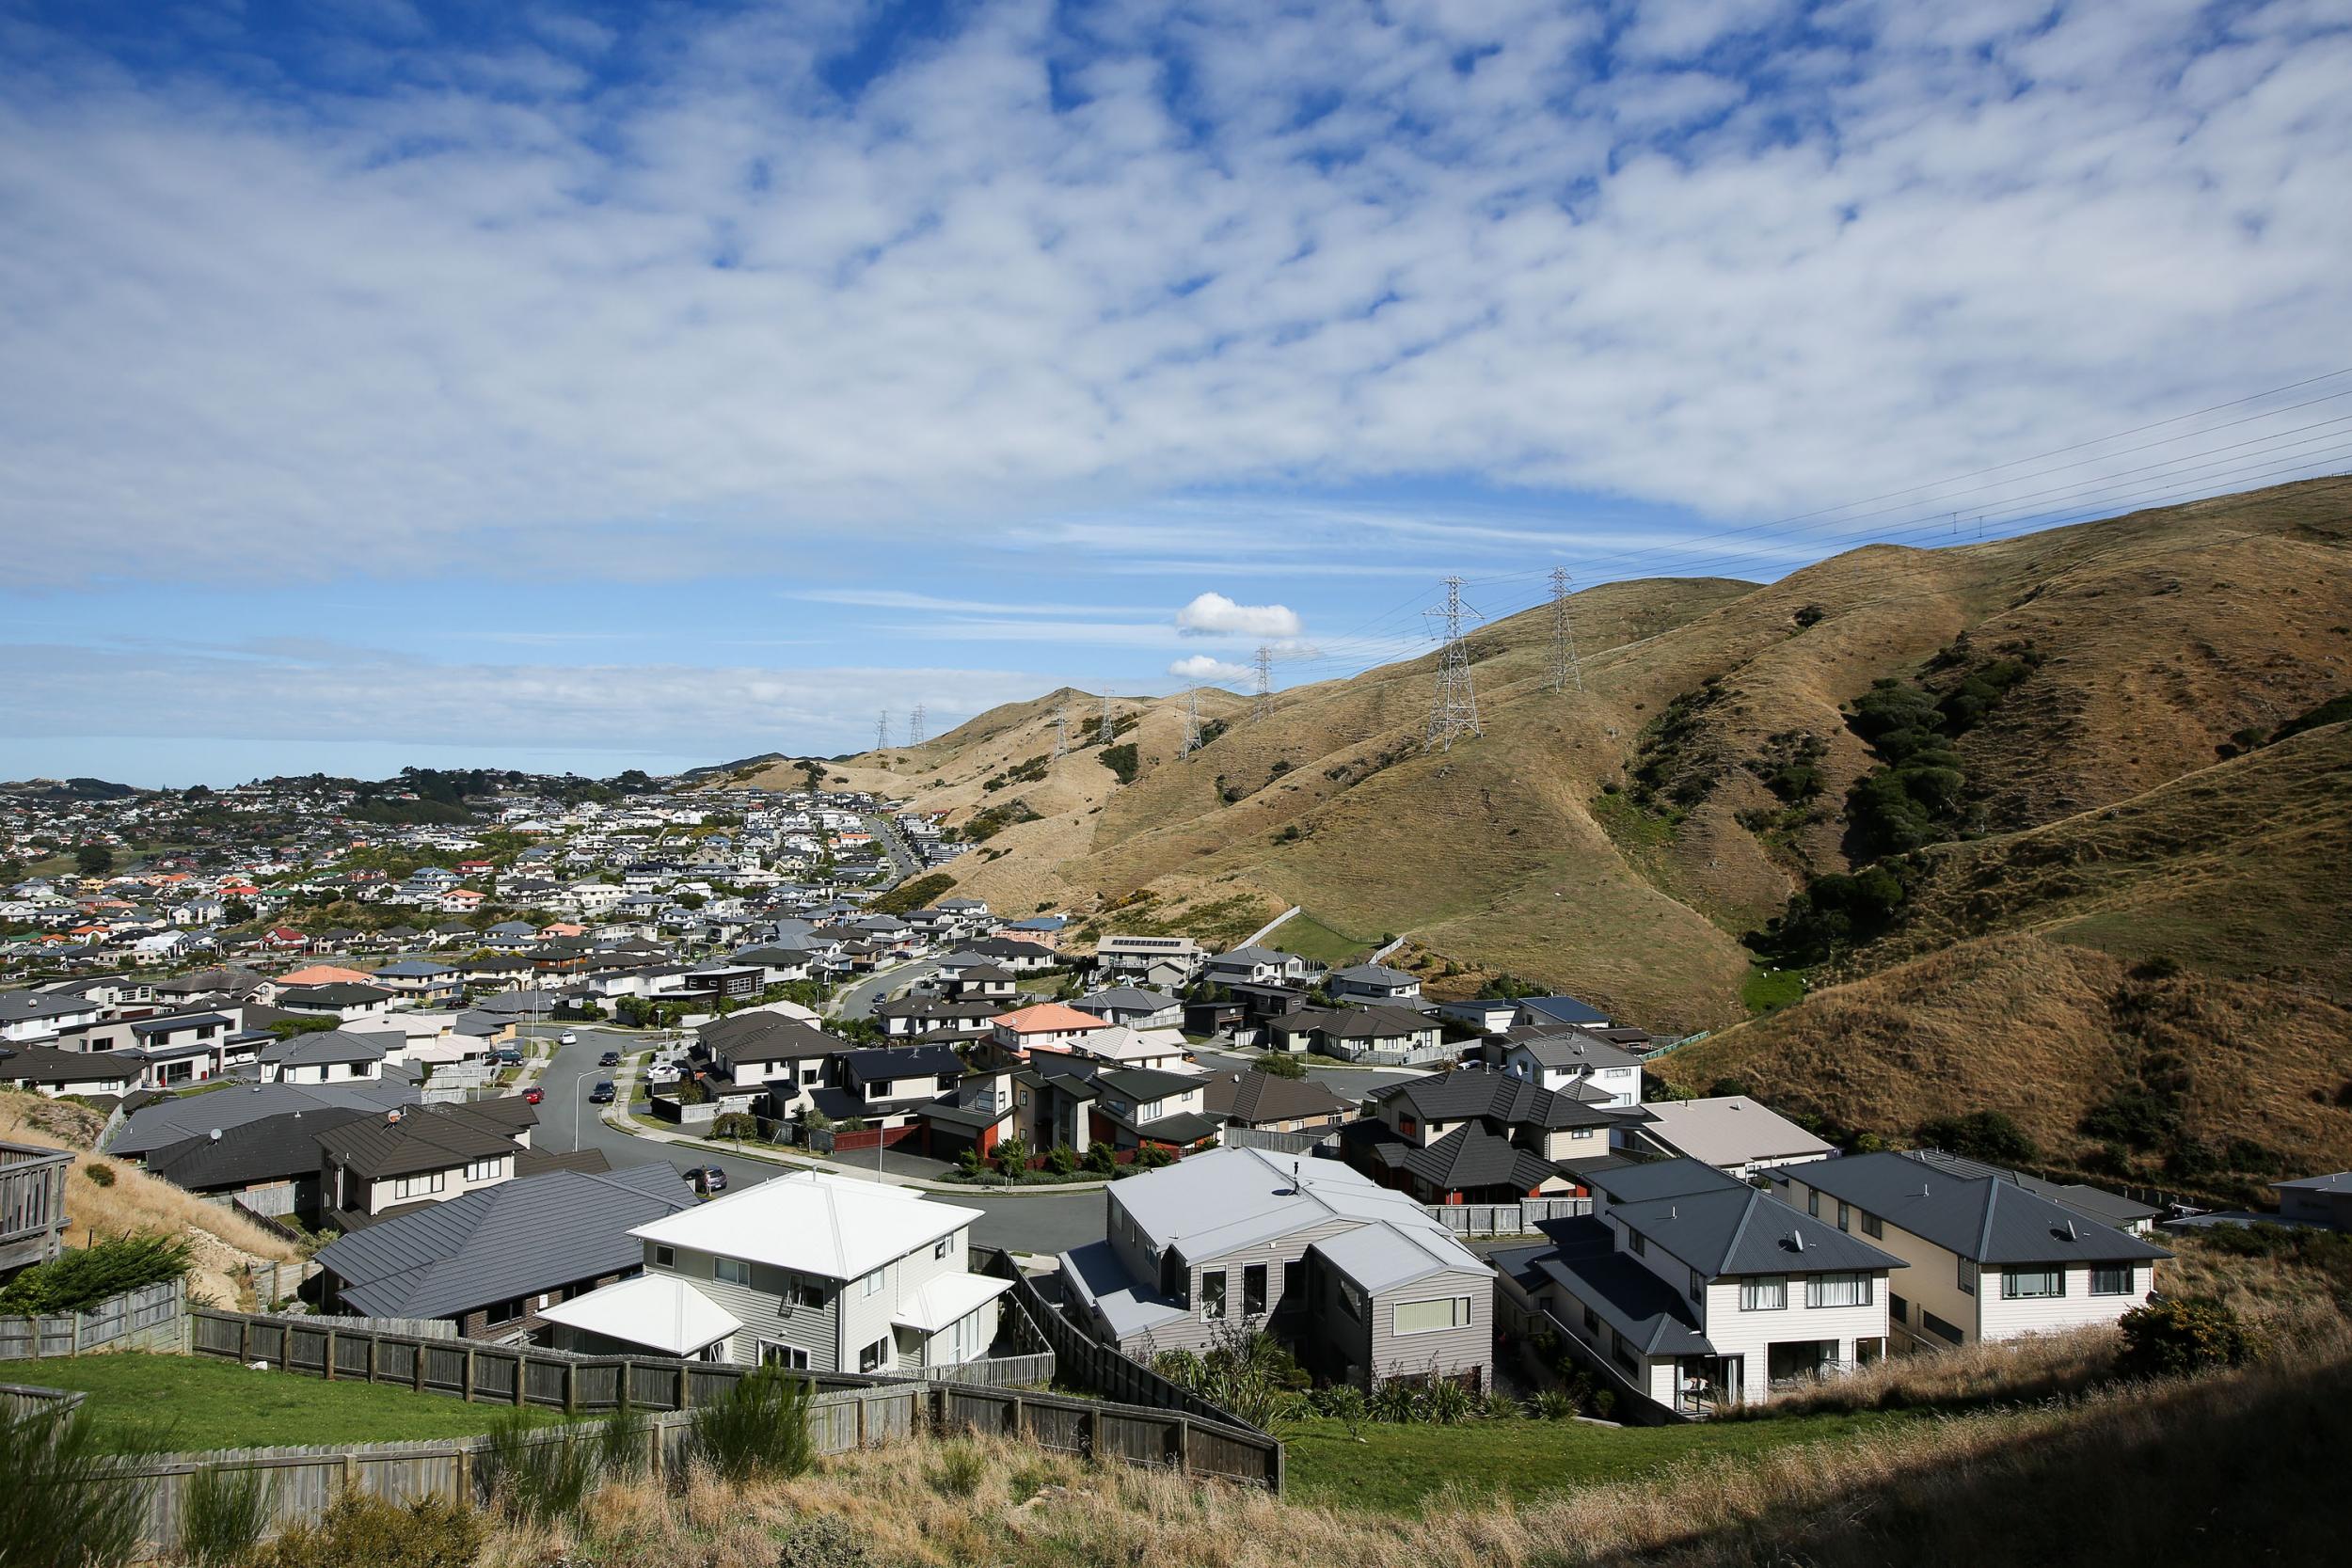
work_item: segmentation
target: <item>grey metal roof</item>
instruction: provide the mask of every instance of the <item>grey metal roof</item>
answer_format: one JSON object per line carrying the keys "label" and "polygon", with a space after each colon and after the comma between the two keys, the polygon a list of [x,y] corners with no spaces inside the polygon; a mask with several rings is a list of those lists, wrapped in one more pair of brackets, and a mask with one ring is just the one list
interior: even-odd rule
{"label": "grey metal roof", "polygon": [[1096,991],[1081,997],[1073,1005],[1082,1011],[1096,1011],[1102,1008],[1134,1011],[1155,1012],[1182,1005],[1178,998],[1147,989],[1135,987],[1118,987]]}
{"label": "grey metal roof", "polygon": [[384,1048],[371,1039],[342,1030],[331,1030],[297,1036],[259,1053],[260,1061],[288,1068],[347,1063],[381,1062],[387,1053]]}
{"label": "grey metal roof", "polygon": [[1548,1227],[1554,1244],[1495,1257],[1496,1265],[1517,1275],[1528,1267],[1563,1286],[1627,1340],[1636,1353],[1645,1356],[1714,1354],[1687,1296],[1637,1259],[1614,1248],[1613,1233],[1602,1221],[1579,1216]]}
{"label": "grey metal roof", "polygon": [[2171,1257],[2168,1251],[2085,1216],[2003,1179],[1965,1176],[1897,1153],[1878,1153],[1778,1168],[1770,1174],[1775,1181],[1793,1180],[1845,1201],[1980,1265],[2136,1261]]}
{"label": "grey metal roof", "polygon": [[357,1108],[378,1114],[389,1106],[416,1104],[420,1095],[415,1085],[404,1082],[365,1082],[330,1085],[304,1085],[277,1083],[231,1087],[159,1101],[131,1113],[120,1132],[106,1145],[106,1152],[129,1159],[218,1129],[227,1132],[267,1117],[294,1111]]}
{"label": "grey metal roof", "polygon": [[1203,1086],[1203,1106],[1212,1114],[1247,1125],[1296,1118],[1347,1115],[1354,1105],[1324,1085],[1313,1080],[1285,1078],[1256,1069],[1244,1072],[1220,1072],[1211,1075]]}
{"label": "grey metal roof", "polygon": [[1327,978],[1333,981],[1346,981],[1386,987],[1418,985],[1419,976],[1383,965],[1368,963],[1332,971]]}
{"label": "grey metal roof", "polygon": [[190,1191],[316,1174],[322,1165],[319,1135],[351,1121],[371,1118],[377,1114],[364,1108],[345,1108],[289,1112],[246,1124],[215,1139],[207,1132],[155,1150],[146,1160],[147,1170]]}
{"label": "grey metal roof", "polygon": [[461,1107],[426,1106],[350,1123],[327,1131],[317,1140],[327,1158],[372,1179],[451,1168],[475,1161],[516,1154],[518,1147],[512,1137],[475,1118],[440,1113]]}
{"label": "grey metal roof", "polygon": [[1519,999],[1517,1006],[1554,1022],[1576,1024],[1606,1024],[1609,1021],[1606,1015],[1576,998],[1562,995]]}
{"label": "grey metal roof", "polygon": [[2352,1191],[2352,1171],[2346,1171],[2270,1183],[2274,1188],[2332,1193]]}
{"label": "grey metal roof", "polygon": [[644,1247],[628,1231],[692,1206],[695,1199],[674,1167],[659,1163],[596,1176],[567,1170],[503,1183],[381,1222],[333,1242],[318,1253],[318,1261],[340,1281],[342,1300],[360,1312],[377,1316],[437,1318],[574,1282],[634,1271],[642,1265]]}
{"label": "grey metal roof", "polygon": [[1887,1270],[1907,1267],[1903,1260],[1696,1160],[1677,1159],[1633,1168],[1591,1172],[1587,1182],[1609,1195],[1608,1213],[1707,1277]]}
{"label": "grey metal roof", "polygon": [[1641,1058],[1598,1036],[1578,1028],[1559,1026],[1524,1026],[1508,1031],[1504,1037],[1509,1045],[1522,1050],[1541,1067],[1556,1069],[1610,1069],[1638,1066]]}
{"label": "grey metal roof", "polygon": [[1375,1104],[1397,1101],[1424,1120],[1446,1121],[1481,1117],[1507,1126],[1532,1126],[1549,1129],[1609,1125],[1625,1117],[1572,1095],[1547,1090],[1529,1080],[1502,1073],[1472,1068],[1408,1080],[1376,1091],[1370,1098]]}
{"label": "grey metal roof", "polygon": [[961,1075],[966,1069],[963,1061],[953,1050],[942,1045],[925,1045],[900,1049],[870,1049],[847,1052],[842,1057],[843,1070],[848,1079],[860,1084],[922,1076]]}
{"label": "grey metal roof", "polygon": [[1966,1176],[2003,1179],[2098,1222],[2122,1228],[2156,1218],[2165,1211],[2088,1184],[2057,1182],[1947,1151],[1923,1149],[1901,1151],[1911,1158]]}

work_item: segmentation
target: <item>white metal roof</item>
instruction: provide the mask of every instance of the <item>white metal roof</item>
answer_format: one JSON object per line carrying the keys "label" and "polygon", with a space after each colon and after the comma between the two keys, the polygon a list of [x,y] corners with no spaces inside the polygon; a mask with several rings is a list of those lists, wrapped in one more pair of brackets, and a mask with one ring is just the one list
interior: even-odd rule
{"label": "white metal roof", "polygon": [[913,1189],[818,1172],[797,1172],[747,1187],[631,1231],[641,1239],[840,1280],[851,1280],[983,1218],[981,1211],[928,1201]]}
{"label": "white metal roof", "polygon": [[548,1322],[679,1356],[692,1354],[742,1327],[740,1322],[689,1283],[673,1275],[643,1275],[542,1309],[540,1315]]}
{"label": "white metal roof", "polygon": [[903,1300],[894,1316],[894,1323],[914,1327],[926,1333],[935,1333],[961,1320],[1010,1289],[1012,1281],[961,1272],[935,1276]]}

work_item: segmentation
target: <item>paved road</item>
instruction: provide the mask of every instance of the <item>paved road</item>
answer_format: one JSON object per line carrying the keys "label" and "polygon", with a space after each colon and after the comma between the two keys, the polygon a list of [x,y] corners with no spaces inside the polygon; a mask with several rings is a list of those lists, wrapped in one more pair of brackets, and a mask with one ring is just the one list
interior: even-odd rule
{"label": "paved road", "polygon": [[937,972],[941,963],[936,959],[925,959],[898,967],[853,985],[843,991],[837,999],[833,1016],[847,1019],[871,1018],[877,1006],[894,992]]}
{"label": "paved road", "polygon": [[[726,1173],[732,1190],[784,1175],[786,1167],[753,1158],[674,1146],[633,1136],[603,1122],[585,1100],[596,1080],[613,1073],[596,1066],[598,1053],[609,1049],[628,1052],[645,1047],[647,1036],[582,1026],[576,1045],[561,1047],[538,1081],[545,1092],[534,1143],[560,1151],[584,1147],[601,1149],[615,1168],[660,1160],[682,1171],[698,1164],[716,1164]],[[930,1195],[932,1199],[982,1210],[987,1216],[972,1226],[976,1243],[1049,1255],[1103,1237],[1104,1198],[1099,1191],[1047,1196],[991,1194],[983,1190],[969,1196]],[[943,1164],[885,1150],[885,1165],[902,1174],[936,1175]],[[841,1173],[854,1176],[872,1167],[843,1160]]]}
{"label": "paved road", "polygon": [[920,869],[920,863],[905,842],[895,822],[886,816],[875,815],[866,818],[869,830],[882,846],[893,864],[894,874],[888,886],[893,887],[915,876]]}
{"label": "paved road", "polygon": [[[1310,1065],[1306,1069],[1306,1077],[1354,1101],[1383,1087],[1428,1074],[1416,1069],[1336,1068]],[[1255,1066],[1259,1053],[1232,1051],[1204,1046],[1193,1047],[1201,1067],[1210,1070],[1248,1070]]]}

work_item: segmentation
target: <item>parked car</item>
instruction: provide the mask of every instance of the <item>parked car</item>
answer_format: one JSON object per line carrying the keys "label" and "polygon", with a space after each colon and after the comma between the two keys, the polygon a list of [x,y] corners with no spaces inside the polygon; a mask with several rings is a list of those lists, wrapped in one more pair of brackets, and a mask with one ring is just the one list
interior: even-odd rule
{"label": "parked car", "polygon": [[647,1070],[645,1077],[648,1084],[655,1085],[664,1085],[677,1082],[682,1075],[675,1067],[656,1066]]}
{"label": "parked car", "polygon": [[528,1104],[536,1105],[541,1103],[544,1100],[544,1090],[536,1085],[526,1088],[523,1092],[522,1097]]}
{"label": "parked car", "polygon": [[501,1049],[492,1053],[492,1059],[496,1064],[503,1066],[521,1066],[525,1058],[519,1051],[509,1049]]}
{"label": "parked car", "polygon": [[616,1097],[616,1085],[612,1080],[601,1080],[595,1085],[590,1096],[591,1102],[600,1104],[612,1102]]}
{"label": "parked car", "polygon": [[567,1046],[578,1043],[578,1036],[576,1032],[567,1030],[559,1035],[559,1044]]}
{"label": "parked car", "polygon": [[605,1051],[599,1057],[599,1066],[609,1068],[618,1067],[621,1060],[620,1054],[615,1051]]}
{"label": "parked car", "polygon": [[689,1183],[694,1190],[707,1196],[714,1196],[726,1190],[727,1179],[724,1171],[715,1165],[691,1167],[685,1174]]}

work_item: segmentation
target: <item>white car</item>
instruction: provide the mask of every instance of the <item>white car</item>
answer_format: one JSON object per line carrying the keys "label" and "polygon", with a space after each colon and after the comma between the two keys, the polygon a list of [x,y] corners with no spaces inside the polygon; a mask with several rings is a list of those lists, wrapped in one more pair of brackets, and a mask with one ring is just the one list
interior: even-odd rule
{"label": "white car", "polygon": [[654,1066],[647,1069],[645,1076],[648,1083],[654,1085],[665,1085],[677,1081],[681,1075],[675,1068],[665,1066]]}
{"label": "white car", "polygon": [[578,1043],[578,1035],[571,1031],[565,1031],[559,1036],[559,1044],[568,1046]]}

